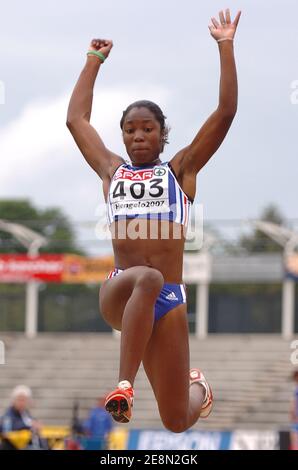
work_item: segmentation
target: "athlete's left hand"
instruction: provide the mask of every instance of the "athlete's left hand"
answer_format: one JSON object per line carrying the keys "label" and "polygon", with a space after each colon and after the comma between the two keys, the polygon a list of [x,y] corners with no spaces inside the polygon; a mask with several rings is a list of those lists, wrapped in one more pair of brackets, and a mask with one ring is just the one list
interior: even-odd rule
{"label": "athlete's left hand", "polygon": [[233,22],[231,22],[230,10],[226,8],[225,13],[222,11],[219,12],[219,23],[214,16],[211,18],[212,24],[208,25],[212,37],[216,40],[229,38],[227,39],[233,39],[237,28],[241,13],[241,11],[238,12]]}

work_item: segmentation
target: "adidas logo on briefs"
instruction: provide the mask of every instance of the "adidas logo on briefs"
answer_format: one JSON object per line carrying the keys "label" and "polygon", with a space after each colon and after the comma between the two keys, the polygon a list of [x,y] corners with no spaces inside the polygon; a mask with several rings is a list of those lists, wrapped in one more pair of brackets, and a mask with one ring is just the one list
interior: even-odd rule
{"label": "adidas logo on briefs", "polygon": [[178,300],[178,299],[175,293],[173,292],[172,292],[166,296],[166,299],[171,300]]}

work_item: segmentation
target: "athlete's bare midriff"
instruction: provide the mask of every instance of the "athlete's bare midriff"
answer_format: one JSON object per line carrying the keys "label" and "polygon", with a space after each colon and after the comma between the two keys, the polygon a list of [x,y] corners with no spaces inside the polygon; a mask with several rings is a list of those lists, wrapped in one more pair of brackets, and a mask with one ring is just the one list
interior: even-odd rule
{"label": "athlete's bare midriff", "polygon": [[[166,283],[174,283],[178,284],[182,283],[184,241],[183,232],[183,227],[175,223],[171,223],[156,222],[156,226],[151,225],[151,229],[154,233],[154,237],[142,239],[138,238],[132,239],[131,236],[125,236],[125,229],[127,234],[127,229],[131,220],[113,223],[111,226],[111,232],[117,234],[121,233],[123,238],[119,238],[119,236],[112,237],[115,260],[115,267],[125,269],[136,266],[148,266],[159,270],[162,274]],[[149,235],[149,221],[142,219],[138,219],[138,231],[144,229]]]}

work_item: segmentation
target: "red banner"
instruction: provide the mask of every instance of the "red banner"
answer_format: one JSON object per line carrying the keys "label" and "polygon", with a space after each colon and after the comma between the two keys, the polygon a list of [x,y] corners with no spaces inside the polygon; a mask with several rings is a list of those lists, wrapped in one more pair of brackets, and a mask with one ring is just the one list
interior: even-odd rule
{"label": "red banner", "polygon": [[0,282],[27,282],[31,280],[39,280],[47,282],[61,282],[64,265],[63,260],[64,255],[42,255],[37,257],[31,258],[26,255],[4,255],[0,255]]}
{"label": "red banner", "polygon": [[113,270],[113,257],[109,256],[98,258],[90,258],[74,255],[63,254],[51,255],[42,255],[32,258],[26,255],[8,255],[4,254],[0,256],[0,282],[22,283],[32,280],[37,280],[45,282],[82,283],[94,283],[103,281],[106,277],[109,271]]}

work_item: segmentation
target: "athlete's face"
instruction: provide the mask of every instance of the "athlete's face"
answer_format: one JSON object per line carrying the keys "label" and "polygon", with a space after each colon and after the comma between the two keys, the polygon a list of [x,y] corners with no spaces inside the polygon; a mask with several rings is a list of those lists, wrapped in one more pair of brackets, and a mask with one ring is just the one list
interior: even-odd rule
{"label": "athlete's face", "polygon": [[161,151],[162,139],[160,123],[156,119],[153,113],[145,107],[135,108],[131,109],[125,118],[123,126],[123,139],[127,153],[133,163],[138,164],[149,163],[157,159]]}

